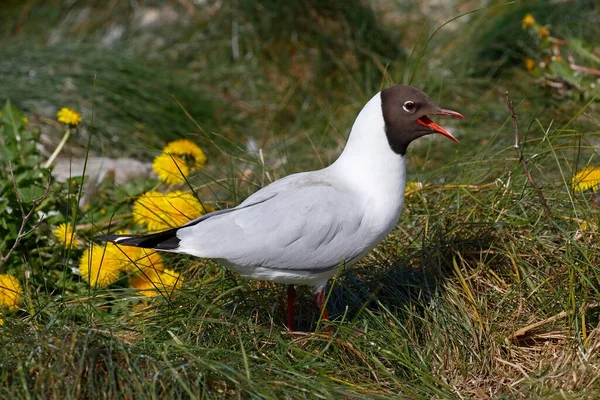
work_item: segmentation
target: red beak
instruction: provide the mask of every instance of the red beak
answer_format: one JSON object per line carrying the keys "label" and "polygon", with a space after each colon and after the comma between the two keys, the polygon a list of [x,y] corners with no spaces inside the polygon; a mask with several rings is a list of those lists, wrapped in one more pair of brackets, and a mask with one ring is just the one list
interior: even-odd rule
{"label": "red beak", "polygon": [[[417,120],[418,123],[429,128],[430,129],[444,136],[457,143],[460,143],[456,138],[443,128],[434,122],[426,115],[424,115]],[[443,115],[456,117],[464,120],[466,118],[459,113],[451,110],[441,109],[434,113],[437,115]]]}

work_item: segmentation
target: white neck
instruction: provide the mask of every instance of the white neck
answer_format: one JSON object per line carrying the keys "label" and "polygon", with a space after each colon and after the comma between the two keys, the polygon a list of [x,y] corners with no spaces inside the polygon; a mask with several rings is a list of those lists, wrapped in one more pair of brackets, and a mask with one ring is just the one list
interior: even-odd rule
{"label": "white neck", "polygon": [[381,198],[393,198],[401,208],[403,202],[406,179],[405,174],[405,157],[396,153],[390,147],[385,131],[385,124],[382,113],[380,93],[378,93],[366,104],[359,114],[353,126],[345,148],[340,156],[329,168],[335,174],[370,197]]}

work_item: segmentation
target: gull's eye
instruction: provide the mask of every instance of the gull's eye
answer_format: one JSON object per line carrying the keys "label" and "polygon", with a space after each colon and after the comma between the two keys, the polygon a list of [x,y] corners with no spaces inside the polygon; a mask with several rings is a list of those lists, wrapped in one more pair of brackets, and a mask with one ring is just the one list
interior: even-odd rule
{"label": "gull's eye", "polygon": [[410,113],[414,113],[416,110],[416,104],[412,101],[407,101],[403,104],[403,108],[406,112]]}

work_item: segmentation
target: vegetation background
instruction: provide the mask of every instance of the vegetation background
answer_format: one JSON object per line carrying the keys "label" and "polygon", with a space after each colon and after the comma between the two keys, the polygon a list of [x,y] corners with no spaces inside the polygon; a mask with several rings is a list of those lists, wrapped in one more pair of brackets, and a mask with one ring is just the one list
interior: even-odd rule
{"label": "vegetation background", "polygon": [[[1,273],[15,276],[24,288],[19,309],[4,312],[0,333],[0,398],[599,398],[599,355],[600,255],[595,194],[572,189],[572,175],[585,166],[597,164],[600,8],[595,1],[390,1],[156,0],[152,1],[8,0],[0,4],[0,102],[10,101],[28,120],[10,120],[4,107],[0,167]],[[408,162],[409,179],[413,182],[398,229],[356,266],[339,274],[331,284],[328,305],[332,321],[315,326],[319,316],[309,287],[299,292],[298,333],[284,329],[284,286],[261,282],[247,282],[208,260],[171,257],[165,260],[184,277],[183,287],[168,296],[142,297],[125,284],[95,289],[72,273],[82,249],[65,249],[51,234],[59,223],[71,222],[86,243],[114,220],[131,229],[131,204],[141,193],[157,186],[153,176],[121,184],[110,177],[91,187],[75,176],[61,183],[40,166],[58,145],[65,128],[54,119],[61,106],[80,111],[84,119],[59,156],[66,160],[91,156],[132,157],[150,163],[168,141],[185,137],[199,144],[209,158],[205,168],[188,178],[198,198],[218,208],[234,206],[258,188],[289,173],[327,166],[340,153],[356,113],[375,92],[397,82],[422,87],[439,105],[462,112],[468,121],[443,121],[461,141],[460,146],[433,136],[411,146]],[[520,153],[514,151],[515,131],[504,97],[509,90],[520,127]],[[16,240],[23,215],[34,209],[22,237]],[[18,145],[9,141],[15,131],[23,135]],[[535,26],[525,23],[528,12],[535,18]],[[86,194],[88,201],[81,209],[76,205]],[[20,150],[11,154],[9,142]]]}

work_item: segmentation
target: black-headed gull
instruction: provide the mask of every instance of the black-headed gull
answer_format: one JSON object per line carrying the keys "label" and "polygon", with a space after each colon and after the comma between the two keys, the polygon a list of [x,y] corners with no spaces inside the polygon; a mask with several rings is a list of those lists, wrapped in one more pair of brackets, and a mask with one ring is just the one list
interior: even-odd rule
{"label": "black-headed gull", "polygon": [[293,174],[275,181],[250,196],[237,207],[209,213],[180,227],[161,232],[142,235],[104,235],[96,239],[126,246],[134,246],[219,260],[226,267],[248,279],[265,280],[288,284],[288,328],[293,329],[294,284],[310,285],[317,288],[317,300],[325,318],[324,301],[324,287],[339,267],[352,265],[373,248],[390,232],[399,220],[404,201],[406,180],[405,155],[407,148],[412,141],[427,134],[438,133],[456,142],[456,138],[429,118],[433,114],[464,118],[461,114],[438,107],[421,91],[411,86],[396,86],[381,90],[363,108],[356,119],[343,152],[333,164],[321,170]]}

